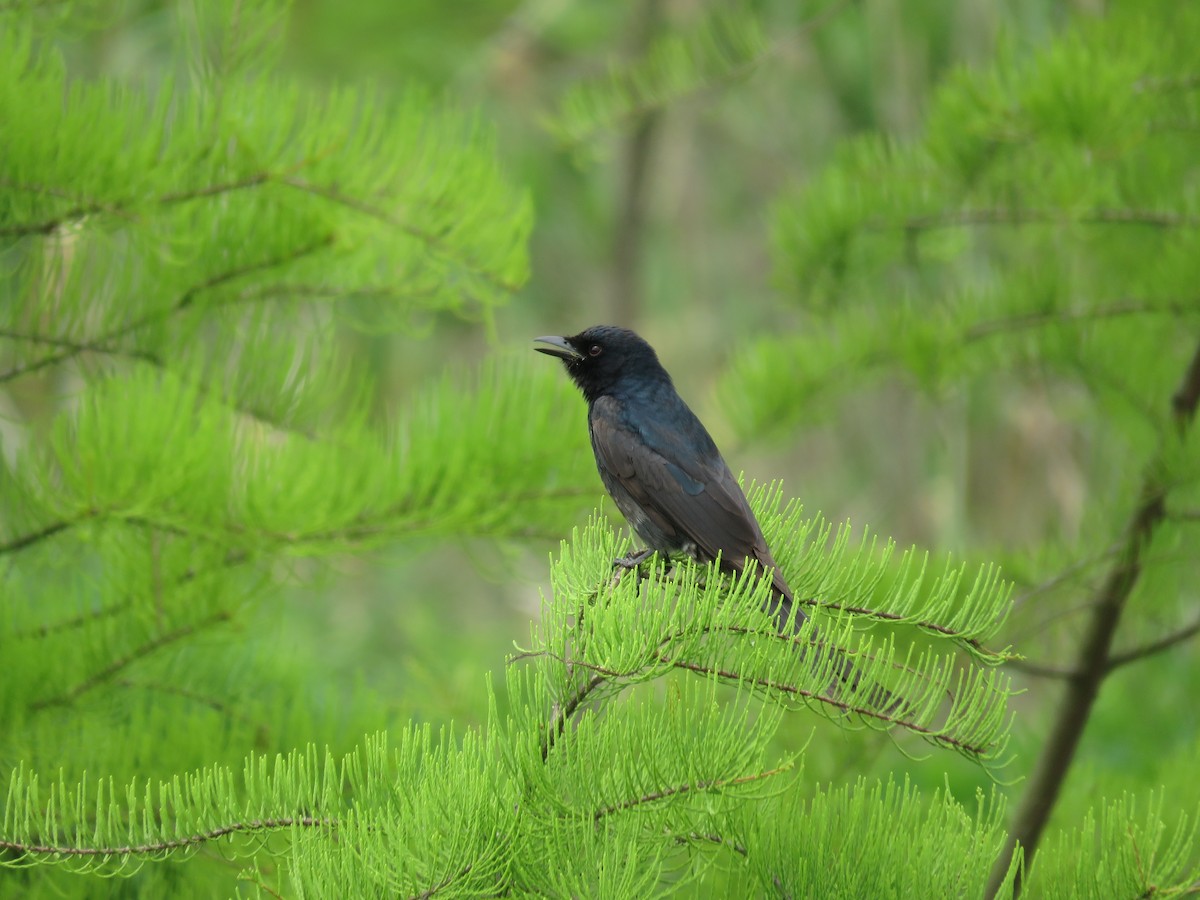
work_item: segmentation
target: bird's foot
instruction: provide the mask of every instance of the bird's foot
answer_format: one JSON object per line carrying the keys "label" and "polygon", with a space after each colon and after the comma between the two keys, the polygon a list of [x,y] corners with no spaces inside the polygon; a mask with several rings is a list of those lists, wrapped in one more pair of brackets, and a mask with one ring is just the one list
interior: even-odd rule
{"label": "bird's foot", "polygon": [[645,548],[645,549],[635,552],[625,557],[615,559],[613,563],[614,567],[627,570],[637,568],[654,554],[655,551],[651,548]]}
{"label": "bird's foot", "polygon": [[632,570],[638,573],[638,577],[642,577],[639,571],[640,565],[651,557],[655,551],[648,548],[614,560],[614,573],[611,586],[616,587],[625,573]]}

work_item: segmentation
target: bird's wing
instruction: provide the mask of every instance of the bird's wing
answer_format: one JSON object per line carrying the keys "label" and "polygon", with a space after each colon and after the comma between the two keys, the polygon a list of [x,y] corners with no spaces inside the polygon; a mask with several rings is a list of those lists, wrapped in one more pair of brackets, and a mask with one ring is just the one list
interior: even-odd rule
{"label": "bird's wing", "polygon": [[617,402],[602,396],[593,405],[591,420],[592,440],[598,464],[622,486],[647,515],[665,534],[678,536],[680,545],[690,541],[701,559],[714,559],[718,553],[729,567],[740,571],[747,557],[757,560],[762,566],[774,569],[773,580],[776,590],[790,599],[791,593],[777,567],[742,490],[702,425],[685,407],[686,416],[667,427],[657,417],[634,428],[621,416]]}

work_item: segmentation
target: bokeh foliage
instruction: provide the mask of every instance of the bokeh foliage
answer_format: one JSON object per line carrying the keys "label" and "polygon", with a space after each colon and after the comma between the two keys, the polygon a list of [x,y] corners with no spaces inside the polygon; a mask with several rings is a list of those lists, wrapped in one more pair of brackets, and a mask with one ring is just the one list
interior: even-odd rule
{"label": "bokeh foliage", "polygon": [[[1173,633],[1194,617],[1194,430],[1177,442],[1168,399],[1182,375],[1195,321],[1195,22],[1169,4],[1119,4],[1096,20],[1046,2],[872,4],[667,5],[645,0],[655,33],[636,35],[640,4],[263,2],[92,2],[0,6],[0,129],[0,439],[0,650],[5,660],[0,758],[9,774],[0,893],[176,896],[274,892],[300,896],[449,893],[977,895],[1005,841],[1007,785],[1028,771],[1054,697],[1041,680],[1011,697],[1009,643],[1036,661],[1069,659],[1078,638],[1071,611],[1099,578],[1148,473],[1172,492],[1122,630],[1120,652]],[[850,649],[874,679],[925,700],[900,722],[872,713],[862,696],[828,702],[818,657],[800,658],[762,626],[760,591],[690,567],[608,583],[610,558],[628,545],[603,519],[571,533],[602,496],[587,450],[581,402],[554,367],[495,347],[605,319],[621,169],[647,114],[659,132],[644,193],[647,302],[636,319],[738,466],[788,481],[753,497],[778,558],[833,642]],[[1045,896],[1194,883],[1195,672],[1176,650],[1110,680],[1028,888]],[[899,552],[783,501],[794,493],[838,522],[848,515],[935,550]],[[1154,729],[1128,728],[1159,697]]]}

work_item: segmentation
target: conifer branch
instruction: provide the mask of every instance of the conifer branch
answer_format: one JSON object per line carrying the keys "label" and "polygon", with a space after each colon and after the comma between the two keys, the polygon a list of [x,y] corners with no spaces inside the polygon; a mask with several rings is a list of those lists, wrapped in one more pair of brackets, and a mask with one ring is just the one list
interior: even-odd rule
{"label": "conifer branch", "polygon": [[718,790],[759,781],[785,773],[793,768],[790,763],[768,771],[729,779],[718,779],[711,781],[700,781],[693,784],[685,784],[668,787],[639,797],[601,808],[593,814],[593,819],[597,821],[609,815],[648,804],[677,795]]}
{"label": "conifer branch", "polygon": [[[12,539],[6,543],[0,545],[0,555],[22,551],[42,541],[93,520],[105,520],[107,513],[97,509],[92,509],[73,518],[63,519]],[[157,522],[142,516],[118,516],[121,522],[189,538],[196,538],[202,536],[173,524]]]}
{"label": "conifer branch", "polygon": [[108,344],[187,310],[199,294],[241,277],[288,264],[333,244],[333,235],[328,235],[320,239],[267,259],[245,264],[209,277],[188,288],[175,303],[151,311],[98,337],[81,342],[66,342],[70,345],[61,352],[43,357],[0,373],[0,384],[5,383],[74,358],[85,352],[120,353],[131,355],[126,351],[109,349]]}
{"label": "conifer branch", "polygon": [[61,520],[11,539],[4,543],[0,544],[0,556],[19,552],[35,545],[73,527],[95,514],[91,513],[80,518],[68,520]]}
{"label": "conifer branch", "polygon": [[[985,758],[990,747],[951,737],[941,730],[922,725],[910,719],[866,706],[847,703],[823,693],[802,688],[792,684],[764,678],[748,677],[744,674],[670,657],[661,652],[656,652],[654,658],[658,663],[705,676],[714,676],[735,684],[747,683],[763,689],[829,705],[843,712],[877,720],[888,725],[896,725],[975,758]],[[564,658],[549,650],[522,653],[510,658],[510,663],[523,658],[541,656],[552,658],[571,668],[580,668],[596,674],[580,686],[566,703],[556,708],[553,721],[542,744],[542,760],[546,761],[555,741],[564,731],[571,717],[588,696],[604,683],[633,678],[642,673],[642,669],[624,672],[583,660]],[[663,647],[671,641],[669,637],[658,646]]]}
{"label": "conifer branch", "polygon": [[977,323],[966,329],[962,337],[965,342],[977,341],[997,334],[1020,331],[1049,324],[1095,321],[1128,316],[1151,315],[1167,315],[1178,316],[1194,313],[1198,307],[1196,300],[1176,303],[1150,303],[1128,300],[1109,307],[1077,310],[1056,310],[1023,314],[1007,318]]}
{"label": "conifer branch", "polygon": [[[280,267],[333,245],[336,237],[332,234],[328,234],[320,238],[269,258],[252,262],[221,272],[190,287],[172,307],[152,312],[117,331],[112,337],[119,337],[164,319],[189,307],[198,295],[214,288],[248,275]],[[226,300],[227,305],[237,300]]]}
{"label": "conifer branch", "polygon": [[109,681],[131,665],[163,648],[193,635],[203,630],[230,619],[233,615],[227,610],[220,610],[207,618],[182,626],[148,641],[139,646],[129,653],[113,661],[63,693],[31,702],[28,707],[32,711],[40,711],[51,707],[68,705],[84,694]]}
{"label": "conifer branch", "polygon": [[265,725],[238,711],[229,704],[217,698],[176,685],[141,682],[128,679],[117,679],[113,684],[122,688],[167,694],[184,698],[206,706],[225,717],[238,720],[246,724],[265,730]]}
{"label": "conifer branch", "polygon": [[902,229],[908,232],[916,232],[973,225],[1104,224],[1121,224],[1142,225],[1161,228],[1189,228],[1200,227],[1200,217],[1181,212],[1128,208],[1098,208],[1075,213],[1061,209],[1012,208],[997,207],[939,211],[928,214],[909,217],[898,222],[886,219],[871,219],[861,225],[867,231]]}
{"label": "conifer branch", "polygon": [[[273,176],[265,171],[232,182],[215,184],[195,189],[173,192],[139,202],[129,201],[110,203],[82,203],[59,215],[34,222],[20,222],[0,227],[0,237],[17,237],[33,235],[49,235],[70,224],[94,215],[111,215],[123,218],[132,218],[138,209],[149,205],[168,206],[193,200],[216,196],[259,186],[271,180]],[[6,181],[0,181],[0,186],[11,189],[62,196],[62,192],[49,188],[16,184]]]}
{"label": "conifer branch", "polygon": [[[1139,580],[1145,552],[1158,527],[1166,517],[1167,486],[1158,481],[1155,465],[1149,466],[1144,477],[1139,502],[1125,530],[1123,546],[1097,593],[1095,610],[1088,625],[1074,673],[1067,684],[1053,730],[1039,758],[1003,850],[994,867],[985,896],[994,897],[1002,885],[1010,862],[1019,845],[1024,850],[1026,866],[1032,860],[1059,794],[1104,678],[1111,672],[1113,656],[1111,649],[1125,604]],[[1200,400],[1200,350],[1198,346],[1171,401],[1175,432],[1181,437],[1192,423]],[[1022,873],[1018,871],[1014,886],[1014,895],[1021,893]]]}
{"label": "conifer branch", "polygon": [[84,627],[94,622],[107,618],[120,615],[132,607],[132,601],[127,600],[107,606],[101,609],[79,614],[57,622],[44,624],[35,628],[14,633],[12,637],[16,640],[47,637],[51,635]]}
{"label": "conifer branch", "polygon": [[703,833],[693,832],[687,835],[681,835],[677,839],[681,844],[690,841],[703,841],[727,848],[744,857],[748,857],[749,853],[748,849],[743,845],[714,833]]}
{"label": "conifer branch", "polygon": [[[773,57],[777,57],[826,25],[851,4],[853,0],[834,0],[780,37],[768,43],[761,37],[758,20],[749,20],[751,28],[732,16],[723,20],[720,12],[693,33],[691,42],[670,34],[645,48],[636,61],[609,74],[607,83],[598,80],[574,87],[561,102],[551,126],[565,144],[575,146],[596,140],[602,130],[625,128],[659,114],[669,107],[715,93],[752,75]],[[723,43],[735,42],[732,55],[717,61],[707,58],[706,52],[694,39],[710,32],[720,35]],[[687,65],[682,67],[674,50],[681,51]]]}
{"label": "conifer branch", "polygon": [[[383,208],[344,193],[333,187],[314,184],[299,178],[290,177],[281,179],[280,183],[299,191],[325,199],[335,204],[361,213],[386,224],[419,241],[432,250],[444,251],[444,241],[435,234],[397,217]],[[490,285],[508,293],[514,293],[520,288],[519,284],[507,281],[484,269],[470,264],[465,260],[457,260],[457,264]]]}
{"label": "conifer branch", "polygon": [[955,738],[935,729],[867,707],[849,704],[826,695],[800,688],[795,685],[764,678],[747,677],[737,672],[691,663],[681,660],[672,660],[659,656],[660,661],[703,676],[715,676],[733,683],[749,683],[765,689],[831,705],[842,711],[900,726],[940,744],[946,745],[969,756],[981,758],[987,755],[989,747],[972,743]]}
{"label": "conifer branch", "polygon": [[420,894],[411,896],[408,900],[427,900],[453,884],[458,880],[468,875],[475,866],[472,864],[468,864],[457,872],[447,876],[439,883],[427,889]]}
{"label": "conifer branch", "polygon": [[[541,757],[544,763],[548,760],[549,754],[558,738],[561,737],[575,712],[593,691],[606,682],[606,673],[600,671],[583,684],[578,687],[575,692],[557,711],[553,723],[543,739],[541,749]],[[596,671],[592,666],[583,666],[589,670]]]}
{"label": "conifer branch", "polygon": [[11,340],[56,347],[80,353],[93,352],[110,355],[118,355],[162,365],[160,357],[146,351],[124,348],[98,346],[88,343],[83,343],[65,338],[35,333],[26,333],[0,328],[0,337]]}
{"label": "conifer branch", "polygon": [[250,820],[246,822],[236,822],[185,837],[134,845],[94,847],[63,845],[49,845],[0,839],[0,849],[21,855],[44,855],[66,857],[121,857],[159,854],[175,850],[196,847],[227,836],[297,827],[314,828],[337,827],[338,819],[301,816]]}
{"label": "conifer branch", "polygon": [[879,621],[909,624],[917,628],[942,635],[961,642],[977,651],[984,656],[1000,659],[1003,655],[987,649],[979,639],[967,637],[954,630],[930,621],[924,620],[913,621],[901,615],[868,608],[813,599],[802,601],[803,604],[819,609],[825,609],[848,613]]}
{"label": "conifer branch", "polygon": [[[133,348],[82,343],[63,338],[32,333],[23,333],[0,328],[0,337],[13,340],[59,347],[74,351],[78,354],[92,352],[124,358],[148,364],[162,370],[168,370],[167,362],[158,354]],[[284,421],[266,410],[237,402],[232,407],[239,413],[259,423],[280,431],[298,435],[310,440],[317,440],[315,432],[299,428]],[[273,292],[262,291],[257,293],[243,292],[239,297],[243,299],[255,299],[287,294],[286,289]],[[0,555],[4,552],[4,547],[0,545]]]}
{"label": "conifer branch", "polygon": [[1111,545],[1103,551],[1090,557],[1075,562],[1054,575],[1026,589],[1016,596],[1012,602],[1013,608],[1019,607],[1033,598],[1056,588],[1088,568],[1095,566],[1111,558],[1120,548],[1119,542]]}

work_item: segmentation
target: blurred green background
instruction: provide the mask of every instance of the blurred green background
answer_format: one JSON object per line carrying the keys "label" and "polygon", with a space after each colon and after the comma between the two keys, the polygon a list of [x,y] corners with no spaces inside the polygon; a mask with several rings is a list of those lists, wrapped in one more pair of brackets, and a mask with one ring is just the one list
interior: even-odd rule
{"label": "blurred green background", "polygon": [[[633,327],[654,344],[682,394],[709,426],[734,470],[758,482],[782,479],[785,492],[836,522],[848,519],[899,542],[967,555],[980,546],[1020,549],[1073,539],[1111,461],[1061,399],[1015,384],[974,389],[936,405],[902,382],[882,382],[844,398],[836,414],[779,440],[736,439],[716,400],[715,385],[733,351],[758,335],[804,329],[805,313],[772,278],[770,219],[772,202],[831,163],[846,137],[874,131],[902,138],[917,133],[937,82],[955,67],[984,64],[1002,47],[1037,48],[1073,19],[1101,12],[1102,2],[932,0],[749,4],[769,26],[772,50],[758,65],[576,143],[547,126],[570,87],[642,52],[654,37],[693,26],[709,7],[693,0],[479,2],[296,0],[281,32],[282,66],[321,87],[369,83],[389,92],[420,86],[470,108],[498,128],[498,151],[511,181],[530,189],[535,209],[531,281],[486,323],[430,317],[427,336],[342,333],[341,338],[379,374],[379,417],[389,417],[422,384],[446,371],[472,367],[489,352],[529,354],[531,337],[610,322]],[[486,712],[482,681],[524,639],[546,584],[547,558],[568,535],[546,534],[516,544],[417,542],[340,562],[314,582],[298,571],[279,642],[300,659],[318,659],[333,696],[365,687],[385,699],[391,721],[479,723]],[[1114,678],[1100,700],[1062,814],[1075,818],[1097,795],[1153,785],[1162,767],[1194,761],[1200,679],[1186,649]],[[784,737],[798,746],[810,737],[805,777],[836,781],[895,769],[934,789],[948,780],[964,803],[989,776],[960,759],[908,760],[886,735],[851,736],[813,717],[794,716]],[[103,28],[80,30],[68,49],[68,64],[81,74],[111,74],[155,84],[167,74],[178,7],[169,3],[132,2],[104,12]],[[1046,729],[1056,685],[1021,681],[1030,690],[1015,700],[1014,761],[1001,776],[1015,781],[1027,771]],[[586,427],[582,399],[575,419],[561,424],[575,439]],[[593,501],[615,515],[596,478]],[[903,750],[924,755],[925,745],[900,737]],[[1067,630],[1059,646],[1066,652],[1076,636]],[[1008,636],[1021,651],[1022,633]]]}

